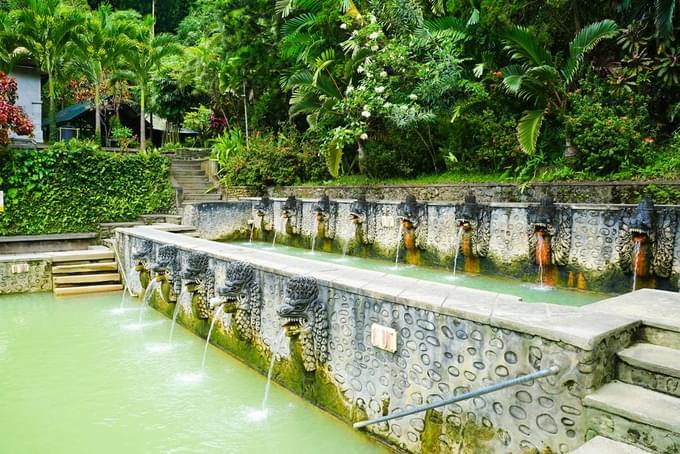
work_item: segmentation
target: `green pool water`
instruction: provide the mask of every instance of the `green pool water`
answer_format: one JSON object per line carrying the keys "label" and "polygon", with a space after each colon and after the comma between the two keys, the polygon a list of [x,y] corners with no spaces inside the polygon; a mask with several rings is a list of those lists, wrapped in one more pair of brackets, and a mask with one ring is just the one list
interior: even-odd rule
{"label": "green pool water", "polygon": [[140,304],[135,300],[126,301],[121,310],[121,294],[60,298],[44,293],[0,297],[0,453],[15,454],[34,453],[249,453],[371,453],[386,452],[381,446],[286,390],[275,385],[271,388],[267,414],[260,411],[266,379],[215,347],[209,349],[204,373],[200,369],[204,341],[181,328],[175,330],[172,347],[168,343],[170,320],[146,307],[142,324],[138,323]]}
{"label": "green pool water", "polygon": [[454,278],[452,272],[433,268],[390,263],[383,260],[357,257],[309,250],[279,244],[274,247],[269,243],[255,241],[251,242],[235,242],[231,244],[324,262],[333,263],[364,269],[463,287],[479,289],[518,296],[531,303],[540,302],[574,306],[581,306],[613,296],[605,293],[563,289],[547,287],[542,287],[537,283],[528,283],[517,280],[492,276],[467,274],[459,272]]}

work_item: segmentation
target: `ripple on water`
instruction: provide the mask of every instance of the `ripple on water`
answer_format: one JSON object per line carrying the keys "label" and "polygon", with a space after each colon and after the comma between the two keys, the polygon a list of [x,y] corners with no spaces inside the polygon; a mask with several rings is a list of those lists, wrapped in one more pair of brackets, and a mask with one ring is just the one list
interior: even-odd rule
{"label": "ripple on water", "polygon": [[191,384],[196,383],[200,383],[204,378],[204,373],[200,372],[184,372],[176,374],[176,381],[183,383]]}

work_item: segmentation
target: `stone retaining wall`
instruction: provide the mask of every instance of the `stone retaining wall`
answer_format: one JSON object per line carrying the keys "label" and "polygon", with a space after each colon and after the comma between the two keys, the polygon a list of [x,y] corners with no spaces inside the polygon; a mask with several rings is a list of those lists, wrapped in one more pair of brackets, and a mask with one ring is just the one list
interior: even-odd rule
{"label": "stone retaining wall", "polygon": [[[26,260],[19,257],[15,259],[7,258],[0,258],[0,294],[19,293],[30,293],[35,292],[48,291],[52,289],[52,284],[51,263],[49,260],[35,259]],[[27,270],[16,268],[18,265],[29,265]]]}
{"label": "stone retaining wall", "polygon": [[[218,317],[212,342],[265,374],[282,324],[276,312],[284,302],[284,289],[292,277],[303,275],[315,280],[319,290],[317,303],[327,306],[327,314],[315,316],[328,322],[323,343],[328,346],[328,356],[319,360],[315,371],[305,370],[309,358],[299,340],[287,338],[275,348],[274,380],[348,422],[372,418],[448,397],[557,364],[561,374],[446,407],[370,427],[369,432],[398,449],[409,452],[542,453],[566,453],[584,443],[586,424],[581,398],[613,377],[615,353],[629,344],[637,322],[610,314],[589,313],[574,307],[522,303],[510,296],[420,281],[332,264],[319,264],[300,259],[140,227],[117,231],[117,245],[133,290],[142,293],[131,256],[150,242],[154,246],[145,261],[154,262],[161,245],[174,245],[179,252],[169,273],[176,281],[191,256],[205,256],[210,262],[200,281],[207,295],[235,277],[228,274],[228,265],[239,259],[254,268],[261,310],[260,327],[249,341],[237,336],[237,319],[231,314]],[[205,338],[211,319],[200,320],[199,303],[183,285],[176,304],[166,302],[158,291],[151,292],[151,304],[170,318],[178,303],[180,323]],[[396,351],[392,353],[372,346],[371,327],[375,323],[397,331]]]}
{"label": "stone retaining wall", "polygon": [[642,194],[649,191],[659,203],[680,203],[680,181],[650,181],[648,182],[564,182],[523,184],[503,183],[482,184],[477,183],[417,185],[351,186],[291,186],[269,189],[269,197],[285,197],[293,195],[299,198],[319,198],[325,193],[332,199],[353,199],[364,193],[369,200],[402,200],[408,195],[413,195],[420,201],[462,201],[469,191],[474,191],[479,202],[538,202],[546,196],[551,196],[556,202],[567,203],[590,203],[594,204],[625,203],[631,204],[638,203]]}

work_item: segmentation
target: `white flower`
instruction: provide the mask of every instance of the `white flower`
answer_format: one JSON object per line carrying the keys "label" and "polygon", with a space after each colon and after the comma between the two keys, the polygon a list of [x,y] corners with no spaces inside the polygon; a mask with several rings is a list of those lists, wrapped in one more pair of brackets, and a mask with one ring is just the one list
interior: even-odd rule
{"label": "white flower", "polygon": [[369,17],[369,22],[373,24],[377,22],[377,21],[376,17],[372,14],[370,14]]}
{"label": "white flower", "polygon": [[369,111],[369,107],[368,105],[364,105],[363,107],[363,111]]}
{"label": "white flower", "polygon": [[346,87],[346,94],[347,94],[351,93],[354,89],[355,88],[351,85],[348,85],[347,89]]}
{"label": "white flower", "polygon": [[389,102],[385,102],[383,105],[384,108],[389,108],[393,105]]}
{"label": "white flower", "polygon": [[380,50],[379,49],[379,46],[377,45],[372,45],[370,49],[375,52],[376,51]]}
{"label": "white flower", "polygon": [[414,101],[418,99],[418,96],[415,94],[410,94],[409,96],[409,100],[410,99]]}
{"label": "white flower", "polygon": [[362,117],[369,119],[371,115],[369,111],[364,110],[364,111],[361,112]]}
{"label": "white flower", "polygon": [[357,71],[359,73],[363,73],[364,71],[364,70],[363,66],[359,65],[361,66],[358,66]]}
{"label": "white flower", "polygon": [[404,104],[402,104],[398,107],[400,107],[400,109],[404,111],[408,110],[408,106]]}
{"label": "white flower", "polygon": [[342,23],[340,26],[340,28],[344,30],[347,29],[347,25],[346,23]]}
{"label": "white flower", "polygon": [[385,91],[385,87],[383,86],[378,86],[380,87],[376,87],[375,90],[376,93],[381,94]]}
{"label": "white flower", "polygon": [[386,71],[382,71],[380,74],[381,77],[384,78],[388,76],[386,75],[388,75]]}
{"label": "white flower", "polygon": [[381,35],[377,32],[374,32],[369,35],[369,39],[374,40],[375,40]]}
{"label": "white flower", "polygon": [[368,139],[368,135],[366,133],[362,133],[360,136],[361,141],[362,140],[366,140]]}

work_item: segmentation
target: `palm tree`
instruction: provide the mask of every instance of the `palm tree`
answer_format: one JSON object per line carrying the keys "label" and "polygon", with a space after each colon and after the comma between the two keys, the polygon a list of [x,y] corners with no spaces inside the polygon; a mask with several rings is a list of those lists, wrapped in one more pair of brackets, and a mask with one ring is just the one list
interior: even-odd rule
{"label": "palm tree", "polygon": [[168,34],[160,34],[156,35],[152,33],[154,21],[151,16],[146,16],[136,28],[132,38],[126,44],[130,49],[125,58],[126,64],[126,69],[118,74],[129,81],[137,88],[139,94],[140,110],[140,149],[145,150],[146,132],[145,116],[146,106],[146,99],[148,95],[152,72],[158,68],[165,57],[179,53],[180,47],[174,42],[174,37]]}
{"label": "palm tree", "polygon": [[[524,112],[517,126],[518,141],[523,152],[534,153],[542,124],[546,114],[563,115],[568,108],[567,95],[576,83],[585,55],[595,47],[601,40],[615,36],[619,28],[613,20],[604,20],[587,26],[579,31],[569,46],[569,55],[561,68],[557,68],[557,61],[550,53],[539,45],[537,39],[524,27],[513,27],[505,37],[504,42],[512,60],[518,62],[503,69],[503,83],[507,91],[525,101],[533,103],[535,109]],[[571,145],[568,137],[565,152],[570,152]]]}
{"label": "palm tree", "polygon": [[10,19],[14,28],[14,36],[16,40],[16,45],[24,49],[26,53],[47,76],[47,94],[49,106],[49,140],[54,142],[57,138],[56,115],[57,79],[63,74],[66,59],[80,43],[80,37],[83,31],[84,17],[76,10],[66,6],[59,0],[20,0],[19,8],[10,12]]}
{"label": "palm tree", "polygon": [[121,63],[120,58],[127,50],[125,37],[133,33],[134,28],[127,13],[113,13],[111,7],[107,4],[102,4],[88,19],[85,32],[82,37],[83,43],[76,51],[73,65],[77,71],[83,75],[94,88],[95,120],[95,134],[99,143],[101,143],[101,126],[102,88],[107,80],[107,75],[119,68]]}

